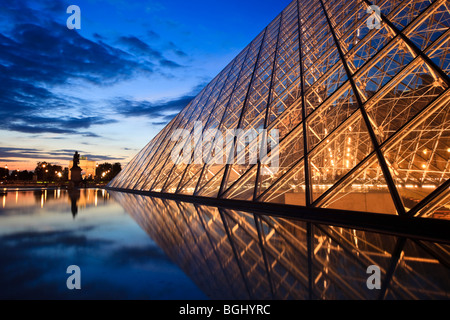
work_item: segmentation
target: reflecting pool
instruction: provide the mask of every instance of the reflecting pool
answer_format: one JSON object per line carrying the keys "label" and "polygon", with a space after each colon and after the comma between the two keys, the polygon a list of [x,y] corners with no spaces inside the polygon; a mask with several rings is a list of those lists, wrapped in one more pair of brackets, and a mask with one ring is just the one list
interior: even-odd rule
{"label": "reflecting pool", "polygon": [[[184,299],[187,295],[199,300],[208,298],[138,225],[110,195],[107,191],[100,189],[82,189],[77,192],[69,192],[65,190],[0,190],[0,299]],[[81,290],[68,290],[66,282],[71,275],[66,272],[69,265],[78,265],[81,271]]]}
{"label": "reflecting pool", "polygon": [[[403,238],[398,236],[318,224],[291,219],[260,215],[240,211],[99,189],[83,189],[77,192],[38,189],[25,191],[9,189],[1,195],[0,218],[0,298],[119,299],[450,299],[450,248],[448,244]],[[66,285],[68,265],[78,265],[81,270],[81,290],[69,290]],[[368,271],[369,266],[375,266],[380,272],[377,280]],[[372,288],[378,282],[380,288]]]}

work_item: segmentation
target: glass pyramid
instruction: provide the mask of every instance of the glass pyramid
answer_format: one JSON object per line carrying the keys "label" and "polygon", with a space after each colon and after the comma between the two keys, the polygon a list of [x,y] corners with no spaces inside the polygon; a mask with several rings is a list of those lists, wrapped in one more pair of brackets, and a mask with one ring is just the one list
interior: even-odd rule
{"label": "glass pyramid", "polygon": [[355,211],[450,219],[450,77],[450,6],[446,0],[363,1],[351,0],[294,0],[158,134],[136,155],[119,175],[107,186],[111,189],[225,199],[233,199]]}

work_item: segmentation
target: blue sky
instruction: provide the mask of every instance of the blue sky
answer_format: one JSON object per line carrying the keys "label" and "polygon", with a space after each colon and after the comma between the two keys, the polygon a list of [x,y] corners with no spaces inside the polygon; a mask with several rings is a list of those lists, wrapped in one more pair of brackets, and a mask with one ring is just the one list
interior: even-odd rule
{"label": "blue sky", "polygon": [[[67,166],[75,150],[93,160],[126,163],[152,138],[269,23],[289,4],[289,0],[206,1],[202,0],[185,1],[75,0],[66,1],[44,0],[1,1],[0,17],[0,166],[8,165],[10,169],[33,169],[37,161],[45,160]],[[81,30],[69,30],[66,25],[69,15],[66,10],[69,5],[78,5],[81,10]]]}

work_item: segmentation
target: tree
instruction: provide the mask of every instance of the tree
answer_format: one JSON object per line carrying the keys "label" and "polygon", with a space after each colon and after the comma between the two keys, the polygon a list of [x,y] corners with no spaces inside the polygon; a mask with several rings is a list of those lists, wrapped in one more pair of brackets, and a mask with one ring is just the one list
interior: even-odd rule
{"label": "tree", "polygon": [[69,171],[68,167],[65,167],[62,172],[62,180],[64,181],[68,181],[69,179]]}
{"label": "tree", "polygon": [[117,162],[118,163],[114,163],[112,167],[111,176],[112,176],[111,179],[112,179],[118,175],[116,174],[119,174],[120,173],[122,169],[121,164]]}
{"label": "tree", "polygon": [[110,163],[106,162],[98,165],[96,169],[96,176],[99,180],[110,181],[122,170],[121,165],[119,162],[112,164]]}
{"label": "tree", "polygon": [[38,162],[36,167],[35,170],[35,174],[37,175],[37,179],[41,181],[57,181],[63,178],[64,172],[62,167],[58,165],[53,165],[50,163],[43,161],[45,162]]}
{"label": "tree", "polygon": [[33,172],[25,170],[23,171],[18,172],[18,180],[25,181],[31,181],[33,178]]}
{"label": "tree", "polygon": [[38,180],[42,181],[44,180],[44,176],[46,172],[48,164],[48,163],[44,161],[45,162],[38,162],[36,167],[34,171],[36,175]]}
{"label": "tree", "polygon": [[4,168],[0,168],[0,179],[7,179],[9,176],[9,169]]}

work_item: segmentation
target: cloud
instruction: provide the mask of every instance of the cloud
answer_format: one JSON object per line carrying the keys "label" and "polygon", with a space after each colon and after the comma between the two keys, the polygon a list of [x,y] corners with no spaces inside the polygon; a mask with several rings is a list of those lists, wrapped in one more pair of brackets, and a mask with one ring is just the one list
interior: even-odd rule
{"label": "cloud", "polygon": [[[71,231],[63,231],[25,231],[3,236],[1,237],[2,243],[6,243],[15,249],[22,250],[32,248],[48,246],[54,246],[56,243],[62,246],[69,247],[78,247],[91,245],[85,235],[78,235]],[[101,243],[96,243],[98,246],[102,243],[109,243],[104,240],[97,239],[94,241],[101,241]],[[86,227],[81,230],[83,231],[87,231],[93,228],[91,227]]]}
{"label": "cloud", "polygon": [[[87,237],[87,232],[93,230],[94,226],[86,226],[75,230],[28,230],[0,236],[0,286],[9,290],[0,290],[0,299],[68,299],[73,298],[73,293],[61,286],[67,277],[65,271],[71,259],[66,253],[75,250],[79,252],[102,252],[114,243],[107,239]],[[89,283],[85,283],[83,290],[87,290],[93,296],[108,296],[108,290],[121,289],[101,281],[95,281],[95,286],[91,288]],[[84,258],[77,262],[83,268]],[[106,284],[105,289],[93,288]],[[59,269],[63,272],[53,272]]]}
{"label": "cloud", "polygon": [[7,110],[3,110],[0,106],[0,114],[3,113],[5,119],[10,120],[0,124],[0,128],[5,130],[16,131],[27,133],[32,133],[36,134],[41,133],[80,134],[84,136],[95,137],[99,137],[97,134],[80,130],[83,129],[87,129],[94,125],[101,125],[116,122],[116,120],[112,120],[99,117],[61,117],[61,118],[37,116],[30,115],[20,116],[15,112],[11,114]]}
{"label": "cloud", "polygon": [[121,115],[127,117],[146,117],[150,119],[152,125],[164,125],[171,121],[176,114],[177,114],[189,104],[206,85],[206,83],[202,82],[197,85],[189,92],[184,95],[170,99],[167,99],[154,102],[143,100],[138,101],[127,97],[118,97],[109,101],[110,104],[114,107],[116,112]]}
{"label": "cloud", "polygon": [[172,118],[174,117],[171,116],[169,117],[163,117],[167,120],[166,121],[156,122],[151,122],[152,125],[159,126],[163,126],[167,124],[171,119]]}
{"label": "cloud", "polygon": [[170,60],[165,59],[161,59],[160,61],[160,65],[164,66],[165,67],[173,69],[174,68],[181,68],[182,66],[177,63]]}
{"label": "cloud", "polygon": [[188,57],[188,54],[180,49],[178,47],[174,42],[170,41],[169,41],[168,45],[171,50],[177,55],[180,57],[184,58]]}
{"label": "cloud", "polygon": [[94,33],[93,36],[95,39],[103,41],[107,39],[103,36],[97,33]]}
{"label": "cloud", "polygon": [[123,36],[119,38],[118,42],[126,46],[132,53],[147,56],[151,58],[161,59],[163,58],[162,53],[152,48],[147,44],[143,41],[134,36]]}
{"label": "cloud", "polygon": [[115,162],[127,159],[125,157],[117,156],[111,157],[113,156],[95,154],[80,150],[65,149],[61,149],[46,151],[40,149],[32,148],[1,147],[0,148],[0,159],[3,161],[14,162],[14,158],[29,159],[41,159],[42,161],[50,159],[55,160],[59,160],[68,161],[72,159],[75,151],[77,151],[82,155],[87,156],[90,160],[101,161],[113,161]]}
{"label": "cloud", "polygon": [[154,73],[152,62],[141,58],[144,51],[162,61],[168,69],[176,67],[176,63],[166,62],[161,53],[153,49],[135,37],[123,37],[122,41],[140,51],[137,56],[103,42],[104,38],[98,34],[93,35],[96,42],[83,37],[74,30],[69,30],[66,26],[51,19],[48,15],[61,10],[62,6],[52,1],[43,1],[32,6],[25,1],[3,3],[0,13],[0,115],[0,129],[32,134],[72,134],[88,137],[99,137],[99,135],[89,130],[92,126],[110,124],[114,120],[106,119],[93,113],[89,116],[73,116],[83,108],[93,109],[94,102],[56,93],[55,88],[65,88],[66,90],[82,81],[102,87],[115,84],[142,74],[150,76]]}
{"label": "cloud", "polygon": [[[98,117],[90,116],[71,117],[66,115],[86,106],[89,102],[52,92],[50,88],[57,86],[66,85],[75,80],[83,80],[101,86],[114,83],[132,76],[137,70],[150,73],[152,69],[147,65],[142,65],[129,59],[127,54],[117,49],[90,41],[81,37],[75,32],[68,33],[56,24],[55,28],[47,29],[40,26],[28,24],[22,24],[15,27],[9,35],[0,34],[0,119],[1,117],[0,129],[29,133],[79,134],[91,137],[99,137],[93,132],[80,131],[80,129],[88,129],[92,126],[112,123],[114,121]],[[67,116],[47,117],[49,111],[60,110]]]}
{"label": "cloud", "polygon": [[155,102],[143,101],[138,101],[125,98],[117,98],[110,102],[116,106],[116,111],[120,114],[127,117],[144,116],[153,120],[156,118],[161,118],[168,121],[173,117],[173,115],[178,113],[191,102],[195,95],[188,94],[171,100],[164,100]]}
{"label": "cloud", "polygon": [[0,129],[19,132],[37,134],[49,133],[82,135],[93,137],[99,137],[94,132],[85,131],[95,125],[111,124],[117,121],[98,116],[77,116],[77,117],[65,115],[57,116],[44,116],[48,111],[53,110],[56,115],[60,114],[57,109],[64,109],[77,104],[72,100],[68,101],[64,98],[55,95],[45,89],[33,86],[24,82],[16,81],[15,91],[12,89],[8,91],[8,83],[6,80],[4,90],[0,89],[0,116],[3,120],[0,124]]}
{"label": "cloud", "polygon": [[[98,101],[77,98],[79,85],[101,87],[114,85],[141,76],[150,77],[156,73],[163,76],[172,77],[172,71],[185,67],[171,58],[184,58],[188,55],[169,40],[169,46],[160,44],[162,49],[144,41],[161,40],[161,35],[149,29],[143,38],[132,35],[122,35],[108,42],[109,38],[100,33],[93,33],[92,39],[85,38],[75,30],[69,30],[65,24],[65,20],[57,22],[57,18],[65,15],[65,5],[59,1],[43,0],[38,3],[25,0],[4,2],[0,11],[0,108],[0,130],[19,132],[34,135],[52,134],[51,139],[58,139],[58,136],[71,135],[99,138],[98,130],[94,132],[93,127],[111,124],[116,121],[95,110],[98,105]],[[131,98],[121,98],[111,99],[119,105],[106,106],[125,116],[148,116],[157,125],[166,123],[192,100],[196,94],[190,93],[183,96],[158,102],[136,101]],[[69,93],[73,87],[74,93]],[[90,110],[86,114],[83,110]]]}
{"label": "cloud", "polygon": [[151,39],[159,39],[160,37],[160,35],[154,31],[152,30],[148,30],[147,32],[147,36]]}
{"label": "cloud", "polygon": [[[176,68],[181,68],[181,65],[164,57],[163,52],[150,47],[147,43],[140,39],[134,36],[121,36],[118,41],[118,43],[124,45],[128,50],[128,52],[136,56],[147,57],[154,60],[151,61],[158,61],[160,67],[167,68],[171,69]],[[179,50],[174,50],[180,55],[185,54]]]}
{"label": "cloud", "polygon": [[173,51],[176,52],[174,53],[181,57],[187,57],[188,55],[188,54],[181,50],[177,49]]}
{"label": "cloud", "polygon": [[37,84],[68,84],[69,80],[80,79],[99,85],[109,85],[125,79],[131,78],[137,71],[152,73],[151,65],[137,61],[129,54],[117,48],[112,47],[102,42],[94,42],[81,36],[76,32],[52,21],[44,25],[28,24],[17,24],[8,35],[3,34],[0,39],[0,62],[4,67],[3,77],[18,80],[27,80]]}
{"label": "cloud", "polygon": [[33,158],[40,155],[41,151],[37,149],[29,148],[22,148],[4,147],[0,147],[0,158],[7,158],[11,157],[11,158],[19,156],[26,158]]}
{"label": "cloud", "polygon": [[12,131],[16,131],[24,133],[38,134],[43,133],[67,134],[75,134],[79,133],[78,131],[60,128],[53,127],[39,126],[21,125],[19,124],[10,124],[6,126],[1,127],[3,128],[1,129],[6,129]]}
{"label": "cloud", "polygon": [[147,263],[150,261],[158,261],[158,263],[170,263],[170,261],[166,254],[158,247],[154,245],[150,245],[145,247],[128,247],[124,246],[112,251],[110,258],[111,264],[123,264],[127,265],[131,263]]}

